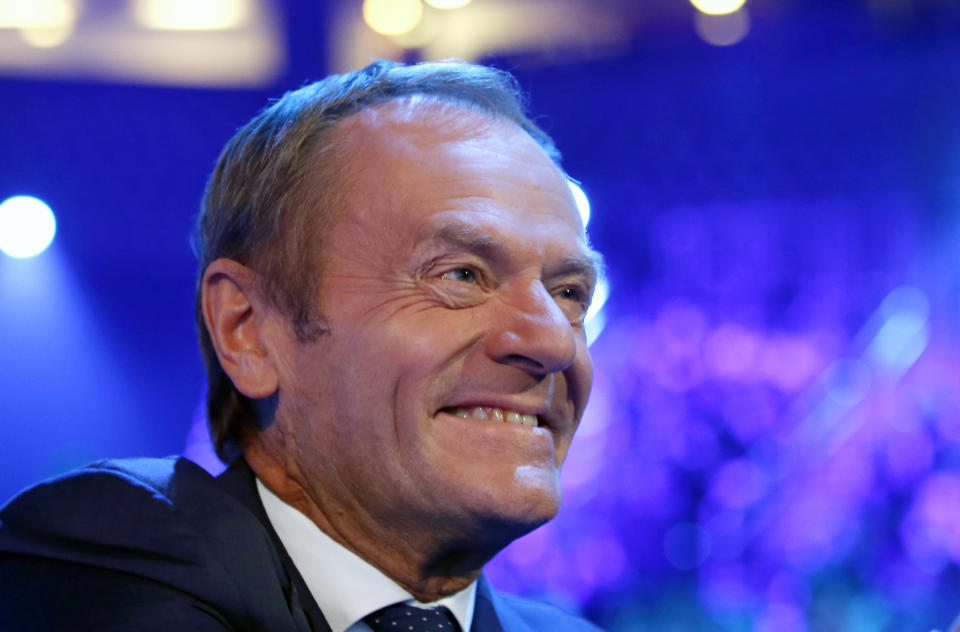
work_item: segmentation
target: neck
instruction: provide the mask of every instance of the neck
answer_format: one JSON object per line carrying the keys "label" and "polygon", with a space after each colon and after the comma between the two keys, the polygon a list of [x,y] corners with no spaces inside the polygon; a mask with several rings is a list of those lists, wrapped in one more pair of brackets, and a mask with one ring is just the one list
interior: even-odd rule
{"label": "neck", "polygon": [[[262,483],[282,500],[304,514],[327,535],[378,569],[420,601],[428,603],[464,589],[479,576],[485,563],[512,540],[514,536],[504,537],[501,529],[453,529],[448,525],[428,525],[407,515],[401,520],[383,520],[370,515],[360,506],[339,502],[324,491],[304,484],[297,471],[292,471],[260,442],[255,441],[246,449],[245,458]],[[489,533],[501,533],[500,538],[490,539]],[[394,528],[384,529],[383,524],[393,524]]]}

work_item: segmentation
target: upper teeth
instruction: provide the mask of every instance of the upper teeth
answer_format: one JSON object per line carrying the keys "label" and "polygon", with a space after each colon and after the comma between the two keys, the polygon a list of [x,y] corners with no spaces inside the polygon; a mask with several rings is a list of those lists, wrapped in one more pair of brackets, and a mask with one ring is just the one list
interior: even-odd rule
{"label": "upper teeth", "polygon": [[521,424],[529,426],[538,426],[538,419],[536,415],[528,414],[523,414],[516,412],[494,407],[482,407],[478,406],[473,408],[457,407],[448,410],[450,413],[461,418],[467,418],[496,421],[504,421],[510,423]]}

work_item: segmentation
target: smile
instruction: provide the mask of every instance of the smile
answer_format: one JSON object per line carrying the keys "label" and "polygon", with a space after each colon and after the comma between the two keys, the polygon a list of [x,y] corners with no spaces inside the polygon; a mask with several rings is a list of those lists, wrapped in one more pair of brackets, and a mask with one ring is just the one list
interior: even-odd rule
{"label": "smile", "polygon": [[495,407],[478,406],[474,407],[455,407],[444,409],[443,411],[458,417],[466,419],[471,419],[518,424],[535,427],[539,425],[538,416],[531,414],[524,414]]}

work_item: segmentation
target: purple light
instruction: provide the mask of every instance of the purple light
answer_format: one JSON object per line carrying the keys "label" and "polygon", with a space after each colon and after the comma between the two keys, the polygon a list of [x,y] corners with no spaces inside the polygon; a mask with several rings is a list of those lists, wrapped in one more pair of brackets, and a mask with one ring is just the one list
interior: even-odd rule
{"label": "purple light", "polygon": [[754,367],[760,346],[760,338],[752,332],[735,324],[724,324],[710,333],[704,341],[703,350],[704,362],[708,370],[718,377],[727,379],[748,378]]}
{"label": "purple light", "polygon": [[779,515],[776,527],[765,534],[767,544],[774,551],[782,551],[787,561],[796,569],[803,572],[813,572],[821,568],[842,551],[849,538],[845,538],[846,532],[857,527],[849,522],[849,511],[841,502],[825,496],[816,482],[809,482],[804,486],[805,491],[796,490],[784,496],[791,498],[790,505]]}
{"label": "purple light", "polygon": [[549,523],[517,540],[499,555],[507,559],[511,564],[520,569],[532,569],[540,563],[548,550],[556,544],[557,535],[555,524]]}
{"label": "purple light", "polygon": [[720,447],[716,429],[710,424],[705,421],[690,417],[679,427],[667,436],[662,438],[669,455],[680,465],[689,470],[698,470],[711,466],[716,460],[720,451]]}
{"label": "purple light", "polygon": [[811,601],[811,592],[808,582],[804,576],[786,569],[775,574],[768,583],[766,594],[769,603],[788,603],[806,606]]}
{"label": "purple light", "polygon": [[616,536],[611,534],[606,534],[583,541],[577,549],[576,554],[577,569],[582,580],[593,588],[617,584],[625,574],[627,567],[627,560],[622,544]]}
{"label": "purple light", "polygon": [[768,485],[767,477],[761,469],[747,459],[734,459],[722,464],[714,474],[710,490],[710,496],[719,506],[734,508],[744,508],[759,500],[766,492]]}
{"label": "purple light", "polygon": [[804,338],[786,335],[776,335],[766,341],[760,353],[759,363],[761,372],[771,384],[785,392],[796,392],[808,384],[818,372],[823,362],[815,346]]}
{"label": "purple light", "polygon": [[893,431],[885,447],[885,458],[887,476],[896,484],[902,486],[911,484],[920,476],[929,470],[933,464],[935,448],[928,432],[923,427],[903,432]]}
{"label": "purple light", "polygon": [[703,377],[703,371],[700,350],[701,343],[706,327],[704,315],[696,306],[677,301],[663,306],[655,321],[654,330],[657,341],[657,353],[653,360],[652,367],[655,379],[664,389],[676,392],[686,392],[698,385]]}
{"label": "purple light", "polygon": [[807,626],[804,614],[800,609],[790,603],[771,603],[765,607],[756,622],[754,628],[755,632],[807,632]]}
{"label": "purple light", "polygon": [[626,505],[632,508],[643,521],[650,522],[670,519],[682,510],[688,492],[672,473],[672,468],[662,463],[651,462],[645,463],[631,464],[625,467],[617,484],[616,497],[623,500]]}
{"label": "purple light", "polygon": [[960,474],[953,472],[936,472],[929,475],[920,485],[914,501],[901,527],[901,537],[905,547],[913,560],[919,567],[932,572],[940,571],[947,558],[960,562],[960,522],[957,509],[960,505]]}
{"label": "purple light", "polygon": [[655,331],[661,346],[661,350],[673,356],[685,356],[698,353],[700,344],[706,330],[706,320],[702,311],[695,305],[681,301],[675,301],[665,305],[658,314],[654,324]]}
{"label": "purple light", "polygon": [[749,386],[744,385],[731,390],[721,405],[724,423],[727,429],[741,442],[748,443],[766,434],[776,431],[780,414],[780,401],[776,393],[764,385]]}

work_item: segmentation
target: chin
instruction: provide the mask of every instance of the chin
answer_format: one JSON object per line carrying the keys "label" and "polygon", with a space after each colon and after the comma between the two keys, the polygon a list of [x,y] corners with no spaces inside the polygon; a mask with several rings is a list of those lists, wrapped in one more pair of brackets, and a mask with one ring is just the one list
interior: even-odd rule
{"label": "chin", "polygon": [[488,503],[483,512],[488,518],[486,528],[493,528],[502,533],[511,535],[511,540],[526,534],[554,518],[559,510],[561,499],[561,492],[558,474],[531,466],[517,468],[513,482],[506,494],[503,489],[488,496]]}

